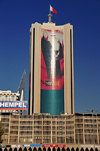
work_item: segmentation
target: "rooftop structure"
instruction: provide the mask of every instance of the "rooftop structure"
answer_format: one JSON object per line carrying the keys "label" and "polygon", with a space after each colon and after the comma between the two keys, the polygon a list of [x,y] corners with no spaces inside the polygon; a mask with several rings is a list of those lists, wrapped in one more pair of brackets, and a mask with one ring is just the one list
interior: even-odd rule
{"label": "rooftop structure", "polygon": [[17,98],[21,95],[18,93],[14,93],[9,90],[5,91],[0,90],[0,101],[15,101],[19,99]]}

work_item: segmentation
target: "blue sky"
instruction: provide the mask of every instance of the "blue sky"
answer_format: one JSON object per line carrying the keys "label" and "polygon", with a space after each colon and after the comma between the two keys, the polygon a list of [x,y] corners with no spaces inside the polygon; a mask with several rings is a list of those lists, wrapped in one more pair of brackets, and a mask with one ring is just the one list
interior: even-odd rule
{"label": "blue sky", "polygon": [[88,112],[87,109],[97,109],[100,114],[100,0],[0,0],[0,90],[11,90],[14,92],[16,92],[18,88],[23,71],[26,70],[26,99],[28,99],[28,89],[29,67],[29,31],[31,24],[37,22],[42,23],[48,21],[49,3],[57,10],[57,15],[53,15],[52,21],[56,23],[56,25],[62,25],[70,22],[73,26],[74,38],[74,71],[75,105],[75,112]]}

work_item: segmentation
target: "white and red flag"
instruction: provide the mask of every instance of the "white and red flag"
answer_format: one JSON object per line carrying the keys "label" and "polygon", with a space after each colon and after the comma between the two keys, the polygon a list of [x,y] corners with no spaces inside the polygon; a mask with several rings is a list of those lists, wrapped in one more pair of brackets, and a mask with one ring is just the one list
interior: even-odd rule
{"label": "white and red flag", "polygon": [[56,14],[57,14],[57,12],[50,4],[50,11]]}

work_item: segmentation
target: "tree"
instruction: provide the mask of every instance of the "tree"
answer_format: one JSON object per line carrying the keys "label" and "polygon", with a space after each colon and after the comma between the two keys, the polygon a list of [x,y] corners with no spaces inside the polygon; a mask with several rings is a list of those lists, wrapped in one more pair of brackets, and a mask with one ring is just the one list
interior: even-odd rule
{"label": "tree", "polygon": [[0,122],[0,145],[2,142],[2,136],[4,133],[4,129],[3,129],[1,121]]}

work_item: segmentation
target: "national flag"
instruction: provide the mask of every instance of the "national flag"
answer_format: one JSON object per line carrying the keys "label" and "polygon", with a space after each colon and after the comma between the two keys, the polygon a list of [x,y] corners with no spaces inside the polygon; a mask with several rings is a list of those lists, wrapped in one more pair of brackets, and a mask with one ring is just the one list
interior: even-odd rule
{"label": "national flag", "polygon": [[56,14],[57,14],[57,12],[50,4],[50,11]]}

